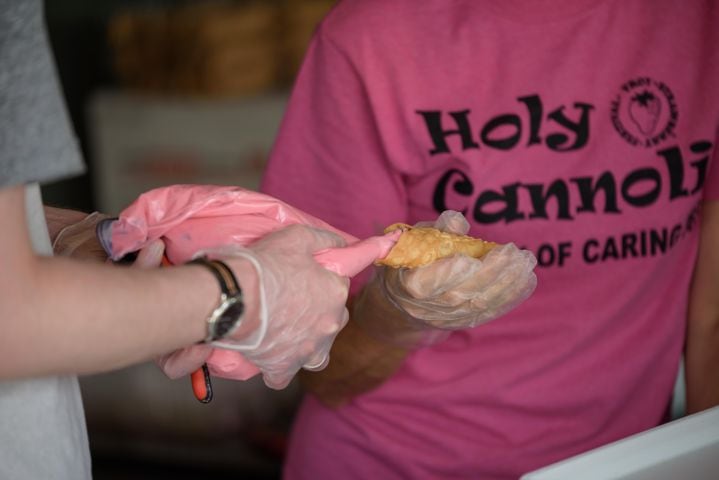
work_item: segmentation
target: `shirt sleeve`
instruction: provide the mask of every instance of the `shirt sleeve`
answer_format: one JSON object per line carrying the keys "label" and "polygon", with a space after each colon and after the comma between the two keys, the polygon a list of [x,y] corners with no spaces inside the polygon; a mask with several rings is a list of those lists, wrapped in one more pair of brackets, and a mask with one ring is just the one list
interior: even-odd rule
{"label": "shirt sleeve", "polygon": [[25,183],[51,181],[82,172],[83,166],[77,143],[71,129],[52,58],[45,29],[41,0],[16,1],[12,0],[0,0],[0,119],[0,187]]}
{"label": "shirt sleeve", "polygon": [[[382,146],[362,76],[352,60],[352,56],[333,42],[325,22],[321,25],[312,41],[295,84],[261,187],[263,191],[320,218],[338,228],[361,238],[379,233],[389,224],[407,219],[407,195],[402,175],[392,167]],[[353,42],[343,41],[343,45]]]}

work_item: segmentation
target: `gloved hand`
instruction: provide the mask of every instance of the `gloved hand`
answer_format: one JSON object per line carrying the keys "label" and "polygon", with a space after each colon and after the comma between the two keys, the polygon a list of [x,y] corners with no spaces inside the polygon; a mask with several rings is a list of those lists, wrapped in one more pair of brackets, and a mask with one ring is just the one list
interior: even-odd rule
{"label": "gloved hand", "polygon": [[[359,299],[357,319],[373,334],[403,346],[432,343],[446,336],[442,331],[470,328],[503,315],[529,297],[536,286],[536,277],[533,270],[537,262],[533,254],[526,250],[519,250],[513,243],[497,246],[480,259],[459,255],[444,258],[418,268],[382,268]],[[466,220],[459,212],[445,211],[432,226],[451,233],[466,234],[470,227]],[[375,318],[379,315],[377,304],[382,296],[404,315],[391,321]]]}
{"label": "gloved hand", "polygon": [[[243,355],[261,370],[265,384],[269,387],[277,389],[284,388],[301,368],[312,370],[322,370],[328,363],[330,349],[335,337],[347,322],[349,316],[346,306],[350,279],[335,274],[322,267],[313,257],[313,253],[329,248],[343,247],[346,243],[339,235],[312,227],[293,225],[268,235],[239,252],[240,256],[250,260],[258,272],[261,288],[260,297],[262,309],[259,328],[267,330],[257,344],[250,349],[242,349]],[[230,339],[230,343],[242,345],[247,339]],[[224,342],[216,342],[218,346],[229,346]]]}
{"label": "gloved hand", "polygon": [[269,388],[280,389],[285,388],[300,369],[321,370],[328,364],[330,348],[336,336],[349,319],[346,304],[350,280],[331,272],[320,265],[312,254],[326,249],[346,246],[346,242],[338,235],[312,227],[293,225],[270,234],[246,247],[228,246],[199,253],[223,260],[232,268],[240,258],[251,263],[257,272],[260,286],[259,292],[260,318],[246,319],[253,325],[252,332],[242,327],[241,332],[209,345],[197,345],[180,350],[159,359],[158,364],[169,377],[176,378],[192,372],[205,363],[215,347],[240,351],[242,355],[261,371],[265,383]]}
{"label": "gloved hand", "polygon": [[96,225],[109,216],[97,212],[93,212],[78,222],[63,228],[56,236],[53,242],[53,250],[55,255],[103,261],[107,260],[108,256],[105,250],[98,240],[96,233]]}

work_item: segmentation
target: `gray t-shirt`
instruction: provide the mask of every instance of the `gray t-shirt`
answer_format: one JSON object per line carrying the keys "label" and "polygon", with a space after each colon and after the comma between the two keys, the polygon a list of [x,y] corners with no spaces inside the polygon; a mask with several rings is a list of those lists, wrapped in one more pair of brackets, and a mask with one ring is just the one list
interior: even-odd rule
{"label": "gray t-shirt", "polygon": [[0,0],[0,120],[0,187],[29,182],[42,182],[54,180],[83,172],[83,166],[62,97],[45,30],[41,0]]}
{"label": "gray t-shirt", "polygon": [[[83,167],[76,140],[72,134],[46,37],[41,0],[0,0],[0,187],[26,184],[27,218],[34,250],[40,254],[51,255],[51,250],[37,182],[54,180],[82,172]],[[0,382],[0,479],[36,479],[83,480],[91,477],[88,443],[83,411],[77,379],[71,376]],[[0,318],[0,335],[2,330],[2,318]]]}

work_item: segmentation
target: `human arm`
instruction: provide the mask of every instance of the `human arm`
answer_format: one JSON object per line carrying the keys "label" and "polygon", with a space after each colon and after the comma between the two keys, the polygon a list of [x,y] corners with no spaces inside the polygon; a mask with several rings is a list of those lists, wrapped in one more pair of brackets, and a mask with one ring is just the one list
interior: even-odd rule
{"label": "human arm", "polygon": [[[407,108],[393,93],[386,74],[373,75],[376,65],[368,66],[364,42],[343,34],[342,16],[335,15],[322,25],[311,46],[295,86],[263,183],[263,190],[303,209],[360,238],[371,235],[395,222],[425,220],[430,212],[418,206],[417,196],[431,194],[417,187],[418,172],[441,167],[423,164],[425,147],[415,140],[417,122],[397,114]],[[335,343],[329,369],[318,374],[303,374],[307,386],[329,404],[340,403],[352,395],[378,385],[397,370],[408,350],[447,335],[420,317],[431,309],[444,321],[452,315],[456,321],[454,328],[469,327],[479,321],[473,308],[466,308],[456,301],[438,315],[438,308],[429,308],[421,292],[414,288],[418,308],[412,309],[407,301],[401,308],[397,301],[402,294],[394,295],[395,302],[389,302],[382,289],[382,281],[370,283],[353,308],[352,319]],[[457,285],[453,292],[472,292],[472,279],[462,273],[462,265],[476,266],[474,262],[462,258],[441,262],[442,271]],[[429,292],[433,286],[427,280],[434,276],[431,270],[423,270],[423,274],[406,276],[416,281],[408,284]],[[405,284],[394,275],[390,285]],[[460,275],[451,275],[452,267],[457,267]]]}
{"label": "human arm", "polygon": [[719,380],[716,375],[719,370],[719,279],[719,251],[716,247],[719,243],[719,201],[706,201],[702,210],[700,245],[690,294],[685,355],[687,403],[687,413],[694,413],[719,404]]}
{"label": "human arm", "polygon": [[[184,266],[148,271],[36,256],[30,249],[25,225],[23,187],[0,189],[0,213],[6,220],[6,233],[0,239],[3,255],[3,268],[0,274],[0,313],[3,331],[0,341],[0,377],[10,377],[75,372],[86,373],[117,368],[195,343],[206,336],[205,320],[218,301],[219,287],[211,274],[200,266]],[[258,323],[262,304],[269,322],[266,335],[257,347],[249,353],[276,386],[286,381],[306,362],[316,362],[318,355],[324,355],[337,331],[345,321],[344,306],[347,295],[347,281],[325,270],[314,262],[311,252],[342,245],[340,237],[318,230],[295,226],[270,234],[243,252],[244,257],[225,257],[242,287],[246,300],[245,321],[233,337],[251,334]],[[301,295],[291,286],[311,284],[321,293]],[[294,309],[302,315],[285,315]],[[265,301],[260,305],[259,298],[264,295]]]}
{"label": "human arm", "polygon": [[333,408],[340,406],[356,396],[374,389],[381,385],[399,369],[411,350],[379,339],[369,333],[359,325],[363,320],[357,320],[356,315],[370,314],[379,315],[389,323],[402,324],[401,313],[386,301],[376,289],[369,287],[362,293],[374,297],[367,305],[370,310],[359,311],[350,304],[350,320],[334,341],[330,354],[331,360],[326,369],[318,372],[302,371],[299,376],[302,386],[324,404]]}
{"label": "human arm", "polygon": [[[220,292],[210,273],[198,267],[186,267],[163,271],[145,271],[39,256],[32,251],[25,221],[24,188],[19,186],[0,189],[0,216],[5,222],[3,234],[0,238],[2,265],[0,272],[0,316],[3,333],[0,337],[0,376],[6,378],[65,373],[87,373],[105,371],[149,359],[160,353],[201,340],[205,334],[204,320],[212,309]],[[237,262],[238,274],[250,292],[257,289],[251,266]]]}
{"label": "human arm", "polygon": [[[526,299],[536,287],[536,277],[533,271],[537,261],[532,254],[509,244],[501,246],[493,246],[489,252],[477,258],[462,254],[455,254],[416,268],[381,268],[354,303],[352,328],[336,347],[341,360],[334,370],[325,374],[325,385],[317,378],[309,385],[320,399],[330,406],[338,405],[355,395],[373,389],[395,372],[408,351],[430,345],[442,340],[453,330],[470,328],[499,317]],[[451,246],[447,243],[438,244],[432,240],[442,238],[441,242],[450,242],[453,234],[464,234],[470,226],[459,212],[445,211],[428,231],[432,236],[423,247],[436,248],[438,252]],[[414,249],[422,250],[421,237],[412,236]],[[353,339],[355,345],[347,345]]]}
{"label": "human arm", "polygon": [[[377,234],[386,226],[397,221],[408,221],[407,200],[401,173],[395,170],[382,148],[377,126],[385,119],[376,116],[371,110],[366,87],[351,59],[324,34],[324,24],[310,47],[300,72],[263,180],[262,190],[327,221],[336,227],[362,239]],[[299,376],[304,386],[327,404],[338,405],[355,395],[378,386],[397,370],[408,352],[403,348],[378,340],[357,325],[356,318],[360,313],[350,304],[350,320],[334,341],[328,367],[320,372],[301,371]],[[397,311],[388,304],[379,304],[378,308],[386,307],[388,315]],[[367,279],[366,274],[353,280],[357,286]]]}

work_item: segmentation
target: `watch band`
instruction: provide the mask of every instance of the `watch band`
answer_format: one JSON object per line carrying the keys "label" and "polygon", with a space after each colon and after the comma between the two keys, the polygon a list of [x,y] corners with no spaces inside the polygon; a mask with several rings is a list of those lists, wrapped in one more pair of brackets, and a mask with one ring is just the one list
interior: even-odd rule
{"label": "watch band", "polygon": [[187,264],[202,265],[212,273],[217,280],[221,290],[220,303],[207,320],[208,324],[208,332],[205,342],[209,343],[223,338],[236,329],[240,322],[244,311],[242,292],[240,285],[230,267],[220,260],[199,257],[192,260]]}
{"label": "watch band", "polygon": [[223,262],[219,260],[213,259],[212,260],[205,257],[198,257],[187,263],[192,264],[204,265],[208,270],[212,272],[215,277],[218,281],[222,293],[229,296],[242,291],[231,269]]}

